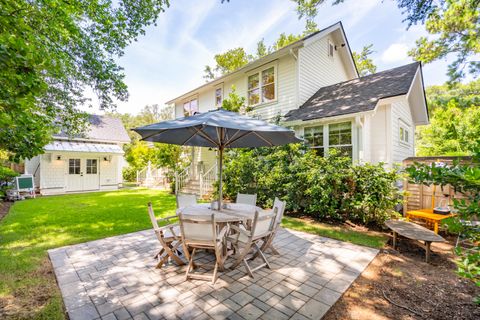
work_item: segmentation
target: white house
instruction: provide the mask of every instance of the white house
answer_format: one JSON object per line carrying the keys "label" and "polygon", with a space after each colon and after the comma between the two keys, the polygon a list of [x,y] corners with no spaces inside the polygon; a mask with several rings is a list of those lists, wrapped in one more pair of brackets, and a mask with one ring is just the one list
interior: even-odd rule
{"label": "white house", "polygon": [[53,141],[44,147],[45,153],[25,161],[25,172],[34,175],[35,183],[41,194],[47,195],[64,193],[118,189],[122,185],[123,151],[122,145],[131,141],[123,125],[119,119],[96,115],[91,115],[89,119],[89,128],[85,134],[80,137],[70,138],[64,133],[55,135]]}
{"label": "white house", "polygon": [[[338,23],[314,33],[232,72],[185,93],[167,102],[175,106],[175,117],[181,117],[218,108],[234,86],[238,94],[245,97],[251,110],[250,114],[267,120],[279,117],[283,125],[291,127],[322,155],[327,154],[331,148],[340,149],[352,157],[353,161],[378,163],[383,162],[390,166],[414,155],[414,132],[417,125],[428,124],[429,118],[425,99],[421,65],[417,62],[363,77],[359,77],[342,24]],[[210,170],[215,166],[215,153],[205,148],[195,148],[192,152],[194,177],[201,179],[201,174]]]}

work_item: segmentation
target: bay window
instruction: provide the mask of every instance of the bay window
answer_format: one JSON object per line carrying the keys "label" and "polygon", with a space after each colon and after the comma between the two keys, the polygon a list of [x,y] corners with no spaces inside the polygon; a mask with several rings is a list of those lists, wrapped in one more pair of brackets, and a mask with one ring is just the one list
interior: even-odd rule
{"label": "bay window", "polygon": [[276,99],[275,84],[276,80],[275,73],[275,69],[273,66],[253,74],[248,77],[248,105],[252,106],[273,101]]}

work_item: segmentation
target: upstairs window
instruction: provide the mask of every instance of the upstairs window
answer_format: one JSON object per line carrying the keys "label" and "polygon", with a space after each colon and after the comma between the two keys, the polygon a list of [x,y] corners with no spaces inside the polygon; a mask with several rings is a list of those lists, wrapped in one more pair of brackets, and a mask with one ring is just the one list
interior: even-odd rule
{"label": "upstairs window", "polygon": [[195,98],[184,103],[184,116],[191,116],[198,112],[198,100]]}
{"label": "upstairs window", "polygon": [[276,99],[275,84],[276,80],[275,73],[275,69],[272,65],[272,67],[268,68],[257,73],[253,74],[248,77],[248,105],[252,106],[273,101]]}
{"label": "upstairs window", "polygon": [[330,57],[333,57],[334,56],[334,52],[335,48],[333,43],[329,40],[328,43],[327,51],[327,55]]}
{"label": "upstairs window", "polygon": [[222,103],[223,99],[222,90],[222,88],[217,88],[215,91],[215,106],[220,107]]}
{"label": "upstairs window", "polygon": [[304,137],[310,147],[310,148],[315,149],[316,153],[321,156],[325,156],[323,139],[324,135],[323,133],[324,127],[322,126],[318,126],[316,127],[308,127],[304,129]]}

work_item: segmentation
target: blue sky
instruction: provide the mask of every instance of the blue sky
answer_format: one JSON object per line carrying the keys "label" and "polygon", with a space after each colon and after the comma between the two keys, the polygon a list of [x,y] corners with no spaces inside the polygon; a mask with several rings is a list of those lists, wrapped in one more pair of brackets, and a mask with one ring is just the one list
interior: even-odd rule
{"label": "blue sky", "polygon": [[[220,0],[171,0],[171,5],[159,18],[157,26],[148,28],[147,33],[126,49],[126,54],[117,61],[125,68],[126,80],[130,94],[130,101],[118,103],[118,112],[136,114],[147,104],[163,104],[170,99],[203,83],[203,71],[206,64],[214,65],[213,55],[237,47],[243,47],[249,52],[254,52],[258,41],[264,38],[267,45],[273,43],[281,32],[300,34],[304,28],[304,21],[297,18],[295,3],[289,0],[231,0],[222,4]],[[417,38],[426,34],[423,26],[414,26],[407,30],[401,12],[392,0],[346,0],[344,4],[331,6],[329,1],[320,8],[316,21],[320,29],[341,20],[352,50],[360,51],[365,44],[372,44],[375,51],[372,57],[379,71],[402,65],[413,61],[406,54],[407,50],[413,47]],[[440,84],[447,80],[446,73],[447,61],[440,61],[424,66],[425,85]]]}

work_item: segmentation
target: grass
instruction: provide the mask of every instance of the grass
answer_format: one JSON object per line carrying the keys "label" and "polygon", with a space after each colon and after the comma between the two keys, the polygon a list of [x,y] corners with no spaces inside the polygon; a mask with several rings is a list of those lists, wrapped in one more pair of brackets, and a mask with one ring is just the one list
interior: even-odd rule
{"label": "grass", "polygon": [[285,216],[282,222],[282,226],[291,229],[301,231],[335,239],[356,244],[375,248],[379,248],[383,247],[388,239],[388,237],[380,233],[372,232],[360,232],[341,226],[331,226],[333,225]]}
{"label": "grass", "polygon": [[[49,319],[64,319],[63,303],[48,259],[47,250],[54,248],[151,228],[151,224],[146,209],[147,202],[152,201],[157,216],[173,215],[175,211],[175,197],[163,191],[143,189],[129,189],[113,192],[91,193],[44,197],[17,202],[12,206],[9,213],[0,223],[0,318]],[[355,231],[340,227],[293,218],[286,216],[283,222],[284,227],[372,247],[382,247],[386,238],[375,234]]]}
{"label": "grass", "polygon": [[48,249],[141,230],[152,227],[146,209],[147,202],[152,201],[157,215],[161,216],[175,214],[175,198],[167,193],[155,190],[138,189],[120,191],[44,197],[17,202],[12,207],[9,213],[0,223],[0,318],[3,318],[2,312],[10,313],[12,318],[45,319],[64,319],[60,294],[51,271],[47,253]]}

